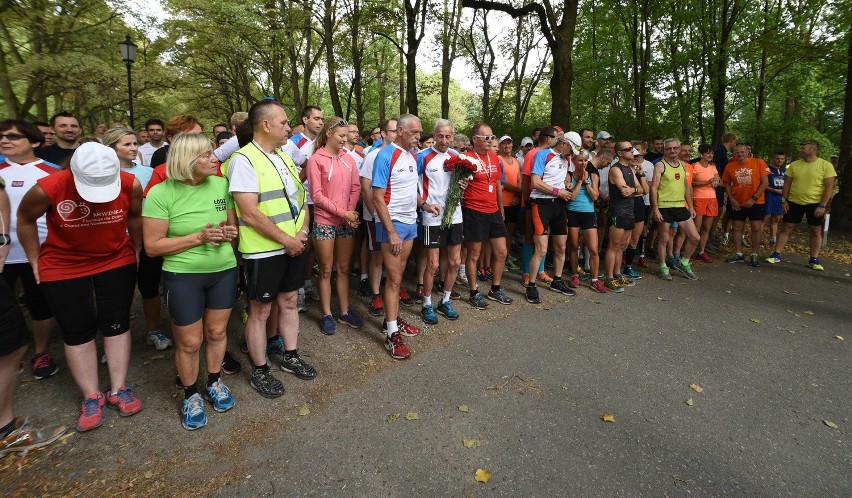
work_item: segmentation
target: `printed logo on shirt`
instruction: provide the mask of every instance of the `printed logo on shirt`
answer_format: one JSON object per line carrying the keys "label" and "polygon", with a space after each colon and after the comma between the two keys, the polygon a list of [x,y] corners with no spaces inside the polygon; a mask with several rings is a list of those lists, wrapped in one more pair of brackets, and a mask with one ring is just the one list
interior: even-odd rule
{"label": "printed logo on shirt", "polygon": [[214,206],[216,210],[216,211],[223,212],[221,211],[226,211],[227,208],[226,199],[222,198],[218,199],[214,199]]}
{"label": "printed logo on shirt", "polygon": [[64,200],[57,204],[57,212],[64,221],[72,221],[84,219],[91,214],[91,209],[84,204],[78,204],[72,200]]}
{"label": "printed logo on shirt", "polygon": [[736,169],[735,174],[736,180],[739,185],[752,185],[752,174],[751,169],[747,168],[743,168],[741,169]]}
{"label": "printed logo on shirt", "polygon": [[24,181],[18,180],[16,180],[12,182],[11,186],[14,187],[23,187],[24,185]]}
{"label": "printed logo on shirt", "polygon": [[680,180],[680,173],[678,172],[676,172],[674,176],[675,180]]}

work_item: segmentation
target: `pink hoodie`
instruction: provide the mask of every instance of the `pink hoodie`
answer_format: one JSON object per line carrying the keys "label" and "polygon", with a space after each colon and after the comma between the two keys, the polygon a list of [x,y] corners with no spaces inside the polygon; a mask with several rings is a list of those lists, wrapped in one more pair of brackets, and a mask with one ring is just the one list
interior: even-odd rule
{"label": "pink hoodie", "polygon": [[326,225],[338,226],[345,223],[345,212],[355,210],[361,190],[358,170],[352,158],[342,147],[337,157],[333,157],[322,147],[313,153],[307,162],[307,176],[311,197],[315,206],[313,222]]}

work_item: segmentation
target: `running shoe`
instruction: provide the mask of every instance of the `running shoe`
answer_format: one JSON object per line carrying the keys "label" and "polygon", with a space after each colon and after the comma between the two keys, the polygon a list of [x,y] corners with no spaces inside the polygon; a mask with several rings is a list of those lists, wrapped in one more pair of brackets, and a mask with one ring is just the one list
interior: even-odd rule
{"label": "running shoe", "polygon": [[76,428],[78,432],[83,432],[95,429],[102,425],[102,413],[106,400],[102,393],[98,393],[98,395],[84,399],[81,404],[81,414],[78,420]]}
{"label": "running shoe", "polygon": [[321,330],[323,334],[328,335],[334,335],[336,332],[336,325],[333,316],[329,314],[330,315],[323,315],[321,319]]}
{"label": "running shoe", "polygon": [[642,276],[642,275],[637,272],[633,267],[628,265],[629,266],[626,266],[623,273],[632,279],[636,280],[644,278]]}
{"label": "running shoe", "polygon": [[386,338],[385,347],[389,352],[392,358],[399,360],[406,359],[411,356],[411,352],[407,345],[404,342],[401,333],[397,332]]}
{"label": "running shoe", "polygon": [[[676,268],[682,273],[690,280],[698,280],[697,275],[692,271],[690,262],[684,259],[680,261]],[[756,256],[755,258],[754,258],[756,263]]]}
{"label": "running shoe", "polygon": [[669,268],[677,268],[679,265],[679,259],[673,256],[670,257],[666,259],[666,263]]}
{"label": "running shoe", "polygon": [[507,270],[518,270],[521,268],[518,264],[517,259],[510,255],[510,256],[507,257],[505,265]]}
{"label": "running shoe", "polygon": [[609,279],[603,284],[606,290],[617,293],[621,293],[625,291],[616,279]]}
{"label": "running shoe", "polygon": [[504,290],[502,288],[495,291],[490,289],[486,296],[490,300],[495,301],[499,303],[504,305],[508,305],[512,304],[513,300],[505,294]]}
{"label": "running shoe", "polygon": [[575,274],[570,277],[567,286],[574,289],[579,288],[580,284],[580,278],[579,274]]}
{"label": "running shoe", "polygon": [[371,315],[379,317],[384,315],[383,300],[381,294],[377,294],[372,297],[371,303],[370,303],[368,310]]}
{"label": "running shoe", "polygon": [[414,337],[420,335],[421,329],[409,323],[398,316],[397,321],[399,333],[407,337]]}
{"label": "running shoe", "polygon": [[649,268],[649,264],[647,260],[644,256],[640,256],[638,260],[638,265],[642,268]]}
{"label": "running shoe", "polygon": [[305,294],[304,289],[299,289],[297,297],[297,310],[299,313],[303,313],[307,311],[306,298]]}
{"label": "running shoe", "polygon": [[370,297],[372,293],[370,288],[369,279],[361,279],[359,283],[359,292],[361,296],[366,297]]}
{"label": "running shoe", "polygon": [[229,388],[219,379],[211,385],[206,387],[203,392],[203,396],[208,402],[212,403],[214,410],[218,412],[224,412],[232,408],[235,404],[235,400]]}
{"label": "running shoe", "polygon": [[765,262],[772,264],[780,263],[782,261],[781,258],[780,254],[777,252],[773,252],[770,256],[765,259]]}
{"label": "running shoe", "polygon": [[537,280],[542,282],[545,283],[550,283],[553,281],[553,277],[552,277],[545,271],[543,272],[539,272],[537,276]]}
{"label": "running shoe", "polygon": [[142,404],[140,400],[136,398],[131,388],[126,386],[121,388],[115,393],[111,393],[107,392],[107,405],[109,408],[116,409],[119,411],[120,416],[125,417],[131,416],[142,410]]}
{"label": "running shoe", "polygon": [[523,274],[522,277],[522,286],[526,288],[527,287],[528,287],[530,282],[530,278],[529,274]]}
{"label": "running shoe", "polygon": [[662,280],[671,281],[672,279],[669,268],[666,266],[661,266],[659,270],[659,276]]}
{"label": "running shoe", "polygon": [[469,284],[468,279],[466,273],[460,270],[456,278],[456,282],[461,285],[467,285]]}
{"label": "running shoe", "polygon": [[438,323],[438,318],[436,313],[432,305],[424,305],[421,309],[420,313],[421,317],[426,324],[430,325],[434,325]]}
{"label": "running shoe", "polygon": [[283,357],[285,354],[285,350],[282,337],[279,334],[270,339],[267,340],[267,345],[266,352],[267,356],[275,356],[275,355]]}
{"label": "running shoe", "polygon": [[526,289],[525,293],[527,302],[534,304],[538,304],[541,303],[537,286],[530,285]]}
{"label": "running shoe", "polygon": [[33,377],[37,380],[45,379],[58,373],[58,366],[52,356],[48,353],[44,353],[34,356],[31,360],[31,364],[33,372]]}
{"label": "running shoe", "polygon": [[817,258],[810,258],[807,266],[811,269],[817,271],[824,271],[824,267],[822,266]]}
{"label": "running shoe", "polygon": [[421,304],[423,303],[424,293],[424,285],[422,284],[418,284],[415,292],[414,301],[415,304]]}
{"label": "running shoe", "polygon": [[606,293],[606,289],[603,284],[601,280],[597,279],[595,279],[590,281],[589,286],[591,289],[597,292],[602,293]]}
{"label": "running shoe", "polygon": [[65,425],[57,425],[36,429],[26,427],[26,421],[21,417],[15,417],[14,430],[4,438],[0,440],[0,459],[13,452],[19,452],[24,456],[30,451],[47,445],[55,441],[66,432],[67,428]]}
{"label": "running shoe", "polygon": [[488,304],[483,297],[481,293],[477,293],[468,299],[469,304],[474,308],[481,310],[484,310],[488,308]]}
{"label": "running shoe", "polygon": [[187,399],[184,399],[182,407],[182,414],[183,418],[182,423],[183,428],[190,431],[199,429],[207,425],[207,417],[204,408],[204,404],[201,396],[199,393],[195,393]]}
{"label": "running shoe", "polygon": [[712,257],[706,252],[702,252],[697,255],[697,258],[706,263],[712,263],[713,261]]}
{"label": "running shoe", "polygon": [[575,296],[576,292],[566,285],[562,279],[554,279],[554,281],[550,283],[550,290],[569,296]]}
{"label": "running shoe", "polygon": [[282,383],[272,375],[268,369],[255,369],[252,374],[250,385],[262,396],[269,398],[276,398],[284,394],[284,387]]}
{"label": "running shoe", "polygon": [[399,293],[399,297],[400,303],[407,306],[412,306],[415,302],[415,300],[407,290],[402,287],[400,287]]}
{"label": "running shoe", "polygon": [[313,380],[318,374],[315,368],[303,361],[299,355],[294,355],[292,356],[285,356],[282,361],[281,366],[281,370],[293,374],[298,378],[304,380]]}
{"label": "running shoe", "polygon": [[241,372],[241,364],[226,350],[222,363],[222,372],[228,375],[232,375]]}
{"label": "running shoe", "polygon": [[493,278],[493,271],[491,267],[486,267],[485,272],[485,273],[487,280],[492,280]]}
{"label": "running shoe", "polygon": [[632,287],[636,285],[636,282],[631,278],[625,274],[617,275],[614,279],[620,286],[625,287]]}
{"label": "running shoe", "polygon": [[726,259],[727,264],[728,263],[741,263],[745,262],[745,259],[743,254],[736,254]]}
{"label": "running shoe", "polygon": [[477,280],[481,282],[484,282],[488,280],[488,277],[486,273],[486,269],[483,267],[484,268],[479,268],[477,271]]}
{"label": "running shoe", "polygon": [[[456,291],[455,290],[451,290],[450,297],[451,300],[457,300],[461,299],[461,295]],[[435,288],[439,290],[436,292],[440,295],[444,294],[443,293],[443,289],[445,289],[443,281],[439,281],[437,287]]]}
{"label": "running shoe", "polygon": [[364,324],[363,320],[358,317],[351,309],[347,313],[341,314],[336,318],[339,323],[345,324],[354,329],[360,329]]}
{"label": "running shoe", "polygon": [[760,267],[759,263],[758,258],[756,254],[751,254],[749,260],[749,266],[754,267]]}
{"label": "running shoe", "polygon": [[159,330],[155,330],[148,335],[147,342],[148,345],[153,345],[157,351],[161,351],[167,349],[172,346],[172,341],[165,336],[163,332]]}
{"label": "running shoe", "polygon": [[439,304],[435,310],[449,320],[455,320],[459,318],[459,315],[452,305],[451,301],[447,301]]}
{"label": "running shoe", "polygon": [[305,292],[305,296],[310,299],[315,301],[319,301],[320,299],[317,288],[312,281],[308,281],[304,287]]}

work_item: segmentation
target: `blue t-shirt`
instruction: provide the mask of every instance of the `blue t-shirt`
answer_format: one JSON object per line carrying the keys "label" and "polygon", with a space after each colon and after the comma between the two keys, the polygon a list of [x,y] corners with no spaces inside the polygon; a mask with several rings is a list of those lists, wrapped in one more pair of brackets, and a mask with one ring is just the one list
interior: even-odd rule
{"label": "blue t-shirt", "polygon": [[141,184],[143,192],[144,191],[152,176],[153,172],[153,168],[146,166],[135,164],[130,168],[125,168],[124,171],[133,174],[139,181]]}
{"label": "blue t-shirt", "polygon": [[[568,210],[575,212],[591,213],[595,212],[594,203],[588,193],[587,186],[591,184],[592,180],[590,176],[581,187],[580,191],[577,194],[575,199],[568,203]],[[577,180],[572,177],[571,182],[572,188],[577,184]]]}

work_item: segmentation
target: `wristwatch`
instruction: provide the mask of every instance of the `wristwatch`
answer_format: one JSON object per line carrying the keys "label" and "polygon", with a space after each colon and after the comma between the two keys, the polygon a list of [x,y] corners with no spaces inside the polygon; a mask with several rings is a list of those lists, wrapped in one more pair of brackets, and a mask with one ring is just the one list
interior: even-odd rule
{"label": "wristwatch", "polygon": [[8,245],[11,244],[11,239],[9,235],[7,234],[0,234],[0,247],[3,247]]}
{"label": "wristwatch", "polygon": [[826,205],[824,204],[818,204],[818,208],[822,208],[822,209],[826,208]]}

